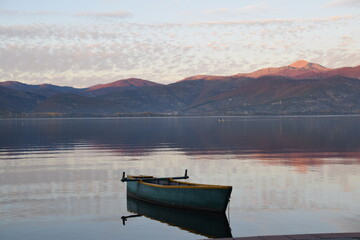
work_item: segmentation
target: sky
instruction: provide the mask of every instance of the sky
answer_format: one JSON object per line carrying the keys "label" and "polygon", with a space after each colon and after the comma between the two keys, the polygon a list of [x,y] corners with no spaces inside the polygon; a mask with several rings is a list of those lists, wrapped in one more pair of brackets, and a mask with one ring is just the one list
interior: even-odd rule
{"label": "sky", "polygon": [[0,0],[0,81],[18,81],[29,84],[49,83],[62,86],[87,87],[97,84],[135,77],[165,84],[173,83],[187,77],[197,75],[229,75],[250,72],[266,67],[276,67],[288,65],[297,60],[303,59],[331,68],[360,65],[360,0],[182,0],[64,0],[60,1],[38,0]]}

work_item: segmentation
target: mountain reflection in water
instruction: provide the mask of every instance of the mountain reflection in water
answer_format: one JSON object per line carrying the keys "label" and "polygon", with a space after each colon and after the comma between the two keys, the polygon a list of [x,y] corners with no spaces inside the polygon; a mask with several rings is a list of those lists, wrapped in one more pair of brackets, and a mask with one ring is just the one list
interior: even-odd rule
{"label": "mountain reflection in water", "polygon": [[175,149],[190,155],[217,154],[224,152],[236,154],[254,154],[258,153],[271,155],[281,153],[311,153],[327,155],[359,152],[360,146],[360,131],[359,116],[351,116],[347,117],[226,117],[223,122],[218,122],[216,118],[151,118],[147,119],[139,118],[107,119],[57,119],[29,120],[1,120],[0,132],[4,137],[0,138],[0,147],[9,151],[34,151],[45,150],[50,151],[61,150],[80,146],[116,152],[120,155],[138,155],[149,154],[160,149]]}
{"label": "mountain reflection in water", "polygon": [[[139,200],[128,196],[127,199],[127,210],[137,215],[134,216],[140,216],[139,215],[173,226],[174,226],[187,231],[205,236],[211,238],[232,238],[231,230],[225,213],[212,213],[201,211],[185,210],[157,205]],[[123,217],[124,220],[133,216],[129,216],[127,217]]]}
{"label": "mountain reflection in water", "polygon": [[[173,176],[182,174],[185,168],[189,170],[191,182],[233,186],[231,201],[231,233],[235,236],[274,235],[329,232],[351,232],[360,230],[360,200],[360,116],[332,116],[284,117],[261,116],[255,117],[226,117],[220,122],[214,117],[79,119],[0,119],[0,239],[24,239],[31,235],[33,239],[69,239],[75,236],[79,239],[166,239],[181,240],[201,239],[200,235],[224,237],[228,234],[226,218],[215,218],[214,222],[222,226],[223,232],[207,232],[220,228],[193,227],[206,221],[192,214],[187,220],[198,218],[192,226],[177,222],[180,214],[163,214],[142,212],[143,215],[179,227],[172,227],[144,217],[128,220],[127,227],[120,227],[121,221],[120,217],[129,215],[126,197],[126,184],[120,182],[122,172],[137,175]],[[168,215],[171,219],[160,219]]]}

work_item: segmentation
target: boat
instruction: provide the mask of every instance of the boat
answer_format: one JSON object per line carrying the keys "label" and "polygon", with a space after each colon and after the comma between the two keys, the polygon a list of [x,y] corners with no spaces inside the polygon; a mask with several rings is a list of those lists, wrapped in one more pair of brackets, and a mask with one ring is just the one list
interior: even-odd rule
{"label": "boat", "polygon": [[127,196],[127,211],[134,215],[122,216],[123,225],[132,218],[141,217],[145,217],[177,228],[209,238],[233,238],[227,217],[225,213],[218,213],[202,211],[190,210],[175,208],[154,204],[136,199],[129,196]]}
{"label": "boat", "polygon": [[225,212],[229,201],[232,190],[232,186],[228,186],[212,185],[192,183],[177,181],[179,179],[186,179],[190,177],[187,174],[187,170],[185,170],[185,175],[180,177],[166,177],[158,178],[151,176],[129,176],[125,177],[125,172],[123,173],[122,182],[127,182],[127,195],[141,200],[161,205],[184,209],[190,209],[217,212]]}

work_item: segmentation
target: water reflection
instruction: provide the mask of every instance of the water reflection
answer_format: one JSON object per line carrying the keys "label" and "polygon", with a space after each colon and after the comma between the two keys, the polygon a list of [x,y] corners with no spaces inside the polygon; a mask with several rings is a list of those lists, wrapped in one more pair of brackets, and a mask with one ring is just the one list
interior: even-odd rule
{"label": "water reflection", "polygon": [[350,117],[332,117],[324,118],[320,117],[296,118],[269,117],[265,118],[225,118],[224,122],[219,123],[216,118],[178,118],[122,119],[82,119],[64,120],[58,119],[40,120],[2,120],[0,127],[0,149],[7,152],[28,151],[48,150],[49,151],[69,149],[80,146],[117,152],[121,155],[148,154],[152,151],[167,148],[177,149],[191,155],[214,154],[225,151],[238,154],[261,153],[291,153],[295,152],[320,153],[334,153],[359,152],[360,148],[360,115]]}
{"label": "water reflection", "polygon": [[216,214],[217,213],[200,212],[198,211],[184,210],[156,205],[135,199],[128,196],[127,199],[127,208],[129,212],[136,214],[131,216],[123,217],[124,223],[129,218],[137,216],[144,216],[154,220],[168,224],[190,232],[202,235],[209,238],[232,238],[231,230],[226,216],[224,213]]}
{"label": "water reflection", "polygon": [[[128,214],[125,185],[119,182],[123,171],[133,175],[146,174],[161,176],[181,175],[184,168],[188,169],[192,182],[226,185],[233,185],[231,204],[231,227],[234,236],[240,236],[326,232],[350,232],[359,230],[360,203],[360,116],[345,117],[284,118],[280,117],[236,118],[224,118],[225,122],[218,122],[216,118],[164,118],[142,119],[61,119],[27,120],[0,120],[0,239],[16,239],[15,235],[28,236],[27,229],[39,229],[30,233],[40,240],[46,224],[62,233],[66,228],[79,229],[76,235],[84,237],[90,223],[94,232],[108,232],[100,227],[116,225],[109,233],[117,233],[118,237],[109,237],[109,239],[160,239],[159,234],[165,239],[196,239],[197,235],[144,218],[133,220],[124,228],[119,227],[120,217]],[[13,226],[14,232],[8,232],[9,226]],[[180,224],[181,228],[192,229]],[[60,225],[61,221],[68,223]]]}

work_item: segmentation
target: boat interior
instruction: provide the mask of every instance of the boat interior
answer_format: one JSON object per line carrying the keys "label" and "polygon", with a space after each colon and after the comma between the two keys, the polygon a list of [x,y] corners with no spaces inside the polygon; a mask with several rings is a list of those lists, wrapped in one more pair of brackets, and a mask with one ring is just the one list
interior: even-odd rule
{"label": "boat interior", "polygon": [[189,184],[184,182],[173,181],[169,179],[143,179],[144,182],[155,184],[162,185],[180,186],[193,186],[193,184]]}

